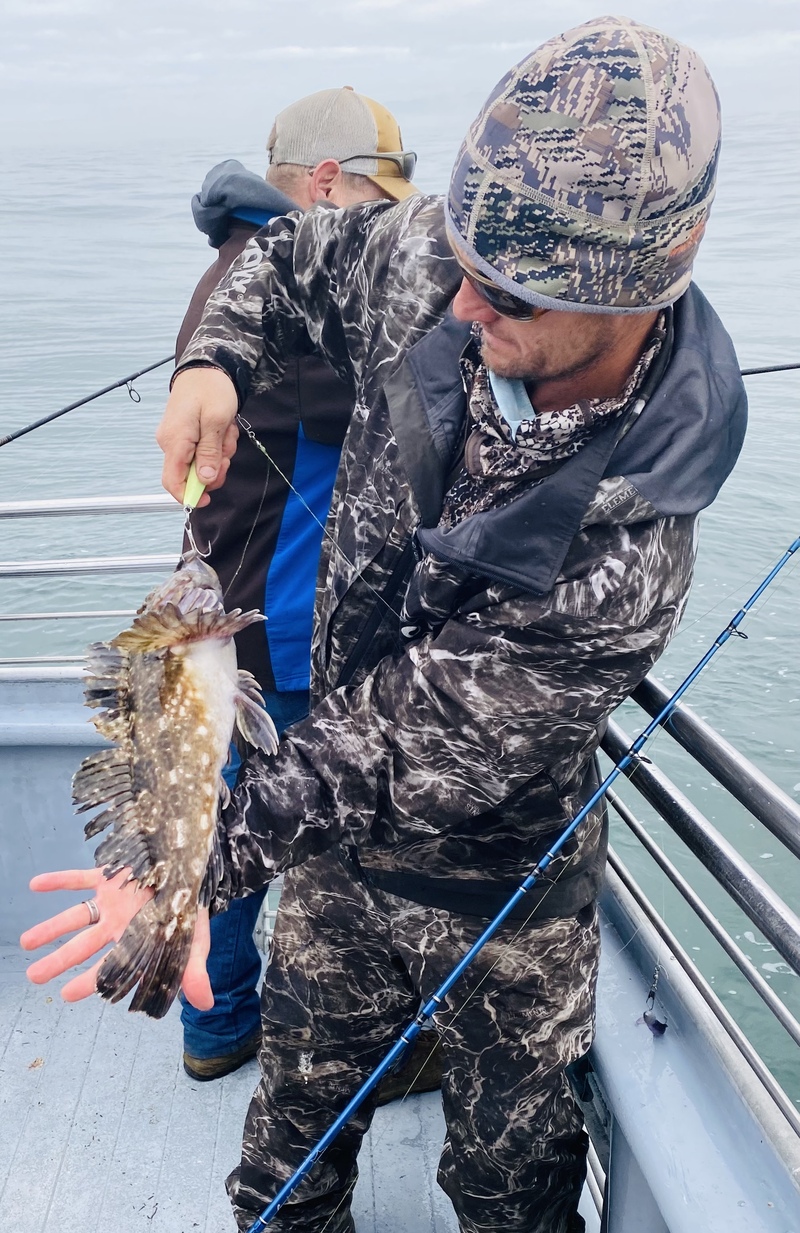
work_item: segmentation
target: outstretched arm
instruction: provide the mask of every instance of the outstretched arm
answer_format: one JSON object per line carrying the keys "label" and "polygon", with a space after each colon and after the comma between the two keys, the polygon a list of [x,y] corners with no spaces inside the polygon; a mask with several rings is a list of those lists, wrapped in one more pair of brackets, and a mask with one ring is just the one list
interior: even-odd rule
{"label": "outstretched arm", "polygon": [[[99,919],[93,924],[85,901],[41,922],[24,933],[19,942],[25,951],[35,950],[70,934],[76,934],[56,949],[31,964],[27,971],[28,979],[37,984],[44,984],[92,958],[110,943],[118,941],[134,916],[152,896],[152,891],[138,887],[137,883],[127,881],[129,870],[123,870],[110,880],[105,877],[101,868],[43,873],[31,879],[30,888],[38,892],[65,890],[89,892],[99,910]],[[207,909],[200,909],[193,942],[182,984],[183,991],[188,1001],[202,1011],[213,1007],[213,997],[206,969],[210,941]],[[61,990],[64,1001],[73,1002],[86,998],[96,991],[96,976],[103,959],[102,955],[93,966],[68,981]]]}
{"label": "outstretched arm", "polygon": [[408,345],[442,315],[453,292],[452,259],[444,237],[441,204],[435,198],[418,197],[402,203],[372,202],[342,210],[317,207],[304,214],[278,219],[254,236],[209,298],[200,325],[182,355],[158,440],[165,453],[164,484],[180,502],[190,461],[196,454],[200,476],[211,490],[224,483],[227,461],[235,447],[235,415],[249,393],[267,390],[281,379],[288,359],[313,353],[324,356],[342,379],[360,391],[368,368],[374,381],[381,383],[383,367],[391,367],[398,357],[393,331]]}

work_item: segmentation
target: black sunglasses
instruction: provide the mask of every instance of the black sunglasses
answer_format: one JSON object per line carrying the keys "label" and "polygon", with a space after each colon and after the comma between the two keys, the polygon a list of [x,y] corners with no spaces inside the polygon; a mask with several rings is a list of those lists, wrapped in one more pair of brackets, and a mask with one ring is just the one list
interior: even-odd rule
{"label": "black sunglasses", "polygon": [[387,160],[397,165],[403,177],[408,180],[412,180],[417,165],[417,154],[412,151],[386,152],[381,151],[373,151],[367,154],[357,154],[338,160],[341,166],[352,160],[365,158]]}
{"label": "black sunglasses", "polygon": [[480,297],[499,315],[519,321],[532,320],[541,315],[548,310],[527,303],[517,296],[505,290],[474,272],[467,270],[458,260],[458,264],[463,276]]}

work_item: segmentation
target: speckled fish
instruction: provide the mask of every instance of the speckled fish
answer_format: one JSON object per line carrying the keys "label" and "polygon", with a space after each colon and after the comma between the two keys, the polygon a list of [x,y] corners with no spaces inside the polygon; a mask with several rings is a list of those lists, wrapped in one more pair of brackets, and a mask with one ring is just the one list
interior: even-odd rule
{"label": "speckled fish", "polygon": [[130,1007],[157,1018],[164,1015],[177,994],[192,940],[198,905],[208,904],[223,869],[215,830],[220,799],[226,804],[229,795],[221,776],[235,724],[250,745],[272,753],[277,747],[277,737],[254,677],[237,669],[233,634],[263,617],[257,612],[225,611],[218,577],[195,553],[189,553],[180,569],[148,596],[132,625],[109,643],[96,643],[89,650],[85,695],[88,706],[101,709],[93,724],[115,746],[87,757],[73,778],[73,798],[79,813],[102,804],[107,807],[84,828],[88,838],[111,826],[94,857],[109,878],[126,866],[141,886],[153,888],[154,898],[139,911],[99,969],[96,988],[104,998],[116,1002],[138,985]]}

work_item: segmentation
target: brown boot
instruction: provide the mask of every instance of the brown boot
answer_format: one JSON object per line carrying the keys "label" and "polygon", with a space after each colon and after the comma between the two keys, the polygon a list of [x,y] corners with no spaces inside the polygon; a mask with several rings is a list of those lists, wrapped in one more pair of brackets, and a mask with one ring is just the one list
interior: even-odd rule
{"label": "brown boot", "polygon": [[441,1086],[442,1074],[442,1056],[437,1033],[424,1031],[415,1038],[409,1055],[402,1068],[387,1075],[378,1087],[378,1105],[381,1106],[408,1095],[438,1090]]}
{"label": "brown boot", "polygon": [[184,1070],[190,1078],[202,1082],[218,1079],[235,1071],[256,1056],[261,1042],[261,1033],[260,1028],[235,1051],[216,1057],[201,1059],[184,1052],[183,1061]]}

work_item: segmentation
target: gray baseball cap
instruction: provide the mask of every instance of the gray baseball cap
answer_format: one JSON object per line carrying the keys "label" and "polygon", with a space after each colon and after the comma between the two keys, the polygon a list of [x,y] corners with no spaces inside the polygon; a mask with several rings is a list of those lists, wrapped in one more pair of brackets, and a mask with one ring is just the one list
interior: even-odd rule
{"label": "gray baseball cap", "polygon": [[402,200],[418,192],[411,180],[416,164],[416,154],[403,149],[400,128],[394,116],[382,105],[348,87],[320,91],[297,101],[278,114],[267,144],[271,165],[290,164],[312,167],[329,158],[337,159],[344,171],[367,176],[390,198]]}

